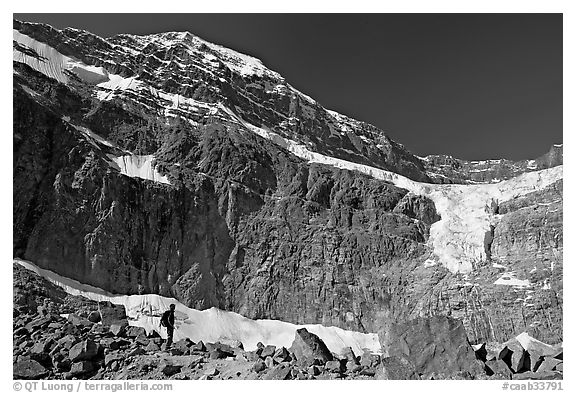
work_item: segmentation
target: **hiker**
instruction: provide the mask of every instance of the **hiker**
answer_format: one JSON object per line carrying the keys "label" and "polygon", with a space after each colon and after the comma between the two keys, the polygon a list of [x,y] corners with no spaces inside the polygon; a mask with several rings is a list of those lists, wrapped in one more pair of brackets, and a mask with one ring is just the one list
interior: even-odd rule
{"label": "hiker", "polygon": [[170,309],[164,312],[160,322],[161,326],[166,327],[167,331],[167,340],[166,347],[167,349],[171,347],[173,340],[173,336],[175,325],[175,304],[170,304]]}

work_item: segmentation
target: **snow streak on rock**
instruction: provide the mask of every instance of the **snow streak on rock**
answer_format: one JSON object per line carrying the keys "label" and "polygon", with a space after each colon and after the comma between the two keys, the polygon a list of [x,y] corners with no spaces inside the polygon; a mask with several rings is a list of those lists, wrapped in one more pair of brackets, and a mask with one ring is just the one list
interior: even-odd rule
{"label": "snow streak on rock", "polygon": [[117,169],[124,175],[131,177],[135,177],[166,184],[171,184],[168,179],[167,176],[160,174],[152,164],[154,157],[153,155],[130,155],[118,156],[108,155]]}
{"label": "snow streak on rock", "polygon": [[64,71],[69,71],[88,84],[98,84],[109,80],[107,71],[101,67],[87,65],[78,60],[65,56],[53,48],[13,29],[13,60],[19,62],[24,63],[39,72],[62,83],[68,83],[68,77]]}
{"label": "snow streak on rock", "polygon": [[153,294],[137,295],[115,295],[99,288],[81,283],[75,280],[63,277],[51,271],[39,268],[30,262],[16,259],[15,262],[61,287],[71,295],[82,296],[95,301],[108,301],[125,307],[130,325],[143,327],[149,332],[155,330],[166,339],[166,330],[160,327],[160,316],[172,303],[176,305],[176,329],[173,336],[176,341],[187,337],[194,341],[214,342],[224,339],[240,340],[246,350],[256,350],[258,342],[278,346],[290,347],[294,339],[296,330],[303,327],[320,337],[331,351],[341,354],[347,347],[351,347],[355,353],[363,353],[364,348],[374,353],[380,353],[381,349],[377,334],[367,334],[350,331],[335,327],[327,327],[320,325],[298,325],[276,320],[252,320],[235,313],[212,308],[202,311],[189,308],[174,299]]}

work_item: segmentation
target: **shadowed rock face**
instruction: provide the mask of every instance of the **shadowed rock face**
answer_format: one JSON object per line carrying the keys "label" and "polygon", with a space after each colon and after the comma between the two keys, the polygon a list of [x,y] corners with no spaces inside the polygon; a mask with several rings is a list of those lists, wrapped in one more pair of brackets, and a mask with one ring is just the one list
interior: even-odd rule
{"label": "shadowed rock face", "polygon": [[[362,319],[370,319],[375,304],[382,303],[382,295],[370,295],[362,307],[356,301],[375,279],[371,271],[389,263],[423,255],[430,225],[393,210],[407,191],[369,177],[320,165],[309,165],[253,134],[241,131],[231,125],[217,125],[196,129],[165,128],[163,135],[171,144],[157,154],[157,159],[166,170],[172,186],[121,175],[107,164],[106,157],[110,150],[103,146],[96,148],[46,106],[32,99],[16,84],[15,89],[15,195],[24,195],[15,199],[15,256],[25,258],[70,277],[119,293],[155,292],[176,297],[188,305],[202,309],[214,306],[234,310],[251,317],[271,317],[297,322],[314,321],[363,329]],[[63,90],[62,102],[72,92]],[[434,211],[433,203],[424,201],[430,211]],[[170,165],[178,159],[180,166]]]}
{"label": "shadowed rock face", "polygon": [[[218,109],[222,102],[240,118],[311,147],[313,151],[398,172],[416,180],[430,180],[421,161],[374,127],[325,110],[282,82],[277,74],[241,75],[216,52],[198,45],[191,53],[189,41],[163,46],[140,37],[118,36],[108,41],[78,30],[54,31],[45,26],[15,23],[15,27],[69,55],[123,77],[135,77],[164,93],[196,100],[204,104],[176,105],[152,91],[117,90],[109,101],[96,98],[96,87],[71,76],[68,86],[59,83],[20,63],[14,62],[14,127],[13,208],[14,256],[28,259],[42,267],[113,292],[130,294],[150,292],[176,297],[188,306],[203,309],[215,306],[255,318],[274,318],[296,323],[319,323],[367,332],[376,332],[389,321],[446,313],[463,320],[470,341],[494,340],[502,342],[528,328],[533,336],[549,343],[561,340],[562,287],[561,186],[498,205],[500,220],[486,244],[492,259],[466,277],[452,274],[441,266],[424,266],[431,252],[426,243],[431,225],[439,219],[433,202],[392,185],[355,172],[305,162],[246,128],[236,118]],[[124,176],[110,164],[110,155],[117,157],[131,153],[154,157],[155,169],[169,180],[167,184]],[[529,279],[533,288],[493,285],[503,272],[492,261],[514,271],[518,279]],[[210,67],[200,59],[208,53],[221,59]],[[82,126],[106,139],[106,143],[89,136]],[[467,179],[456,176],[449,182],[461,182]]]}

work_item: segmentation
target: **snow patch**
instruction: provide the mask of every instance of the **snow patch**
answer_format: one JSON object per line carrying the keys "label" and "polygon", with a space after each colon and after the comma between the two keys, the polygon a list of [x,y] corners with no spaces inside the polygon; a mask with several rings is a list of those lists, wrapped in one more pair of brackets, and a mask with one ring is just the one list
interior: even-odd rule
{"label": "snow patch", "polygon": [[132,155],[114,156],[108,153],[108,156],[111,160],[112,166],[119,170],[124,175],[149,180],[160,183],[171,184],[168,179],[167,176],[160,174],[152,164],[154,157],[153,155]]}
{"label": "snow patch", "polygon": [[138,80],[134,77],[125,78],[121,76],[113,74],[109,74],[109,81],[97,84],[97,86],[100,90],[96,92],[96,95],[99,100],[105,101],[113,99],[117,91],[124,91],[128,90],[137,91],[143,86],[142,82]]}
{"label": "snow patch", "polygon": [[174,334],[174,341],[186,338],[196,341],[213,342],[224,339],[240,340],[246,350],[256,350],[258,342],[278,346],[290,347],[294,339],[296,330],[303,327],[320,337],[331,351],[341,354],[347,347],[351,347],[355,353],[363,353],[364,348],[374,353],[381,353],[378,335],[374,333],[368,334],[346,330],[335,327],[328,327],[317,324],[298,325],[276,320],[252,320],[235,313],[212,308],[201,311],[190,308],[172,298],[152,294],[138,295],[116,295],[95,287],[59,275],[51,271],[37,267],[32,262],[15,259],[14,262],[34,272],[61,287],[68,293],[77,296],[82,296],[95,301],[108,301],[125,307],[130,325],[143,327],[148,332],[156,331],[166,339],[166,330],[159,325],[161,315],[172,303],[176,305],[176,328]]}
{"label": "snow patch", "polygon": [[519,287],[525,288],[526,287],[530,287],[531,285],[529,281],[530,280],[522,280],[515,277],[515,273],[513,272],[507,272],[502,275],[499,279],[494,282],[494,285],[501,285]]}

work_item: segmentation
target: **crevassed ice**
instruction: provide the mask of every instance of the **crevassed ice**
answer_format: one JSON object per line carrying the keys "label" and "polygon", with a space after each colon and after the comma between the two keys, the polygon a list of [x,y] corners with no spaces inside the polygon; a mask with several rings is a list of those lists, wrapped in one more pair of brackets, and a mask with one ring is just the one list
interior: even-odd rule
{"label": "crevassed ice", "polygon": [[131,177],[135,177],[153,181],[166,184],[171,184],[168,179],[167,176],[160,174],[152,164],[154,157],[153,155],[130,155],[116,156],[108,154],[108,157],[120,172],[124,175]]}
{"label": "crevassed ice", "polygon": [[196,342],[200,340],[212,342],[227,338],[241,341],[246,350],[256,350],[258,342],[278,346],[290,347],[294,339],[296,330],[303,327],[320,337],[332,352],[341,353],[346,347],[351,347],[355,353],[362,353],[365,348],[374,353],[382,353],[377,334],[368,334],[315,324],[305,325],[297,325],[277,320],[252,320],[235,313],[213,308],[201,311],[187,307],[175,299],[153,294],[139,295],[115,295],[93,286],[83,284],[75,280],[63,277],[51,271],[37,267],[32,262],[15,259],[14,262],[38,274],[64,289],[67,293],[88,298],[95,301],[108,301],[125,307],[130,325],[144,327],[147,332],[156,331],[165,339],[167,331],[159,326],[160,314],[169,308],[173,302],[176,306],[176,328],[173,339],[178,340],[186,337]]}
{"label": "crevassed ice", "polygon": [[359,171],[377,179],[389,181],[416,194],[430,198],[434,203],[441,220],[431,225],[428,243],[436,259],[453,273],[470,273],[476,264],[486,260],[485,243],[486,234],[491,232],[491,226],[497,222],[497,216],[492,211],[491,204],[505,201],[546,187],[563,177],[563,166],[523,174],[515,178],[492,184],[457,185],[449,184],[433,184],[417,182],[395,173],[365,165],[323,155],[309,150],[306,146],[283,137],[265,128],[257,127],[247,122],[221,103],[220,108],[239,123],[259,135],[270,140],[309,162],[321,163],[344,169]]}
{"label": "crevassed ice", "polygon": [[90,84],[97,84],[108,80],[108,74],[105,68],[87,65],[76,59],[63,55],[55,49],[26,35],[21,33],[17,30],[13,28],[13,38],[19,45],[36,53],[40,57],[31,56],[13,47],[13,60],[19,62],[24,63],[39,72],[62,83],[68,83],[68,77],[65,73],[66,70],[74,73],[77,77]]}

